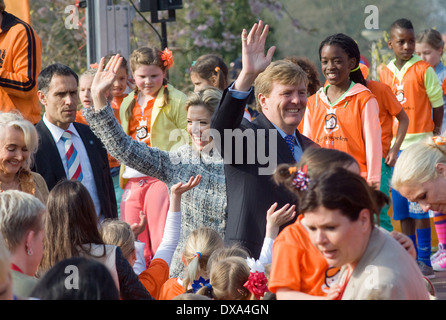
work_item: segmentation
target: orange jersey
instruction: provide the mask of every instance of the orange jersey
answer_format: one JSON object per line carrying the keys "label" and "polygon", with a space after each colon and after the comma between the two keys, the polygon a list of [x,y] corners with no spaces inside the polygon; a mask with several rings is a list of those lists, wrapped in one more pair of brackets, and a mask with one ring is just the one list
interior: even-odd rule
{"label": "orange jersey", "polygon": [[161,288],[158,296],[158,300],[171,300],[177,296],[186,292],[182,285],[178,282],[178,278],[170,278],[165,282]]}
{"label": "orange jersey", "polygon": [[379,108],[376,100],[373,94],[364,85],[352,83],[351,87],[340,99],[331,105],[324,91],[325,88],[321,89],[314,95],[308,98],[306,112],[305,111],[303,134],[318,144],[322,147],[340,150],[349,154],[355,158],[360,166],[361,174],[370,183],[380,184],[382,156],[381,131],[379,120]]}
{"label": "orange jersey", "polygon": [[407,134],[431,132],[434,130],[434,123],[432,119],[432,106],[426,91],[425,85],[424,83],[426,71],[431,66],[426,62],[421,60],[416,62],[407,69],[402,79],[398,79],[395,73],[388,66],[384,66],[380,75],[380,81],[391,87],[392,91],[404,109],[409,119],[409,124]]}
{"label": "orange jersey", "polygon": [[153,107],[155,99],[151,99],[153,100],[148,101],[147,105],[143,108],[139,105],[137,101],[135,101],[135,105],[133,108],[132,115],[129,121],[129,135],[135,140],[145,142],[149,147],[150,145],[151,123],[151,119]]}
{"label": "orange jersey", "polygon": [[292,224],[286,227],[276,238],[273,245],[273,257],[270,274],[268,287],[271,292],[276,293],[278,289],[285,288],[316,296],[325,296],[331,283],[335,282],[338,269],[334,270],[330,269],[325,259],[322,255],[311,242],[308,232],[302,224],[303,215],[299,215],[296,221]]}
{"label": "orange jersey", "polygon": [[381,127],[382,132],[381,136],[382,146],[382,150],[383,158],[386,158],[388,152],[389,152],[393,135],[394,117],[401,112],[402,108],[401,104],[398,101],[389,86],[379,82],[371,80],[367,81],[367,86],[370,90],[375,96],[378,102],[379,110],[379,116]]}
{"label": "orange jersey", "polygon": [[19,110],[23,117],[35,124],[41,119],[41,110],[37,94],[37,78],[41,68],[41,40],[31,26],[13,15],[4,11],[0,34],[0,110],[4,112],[8,112],[12,110]]}
{"label": "orange jersey", "polygon": [[145,270],[139,274],[139,279],[140,281],[151,295],[153,298],[158,299],[161,289],[166,281],[168,280],[169,276],[169,266],[165,260],[157,258],[151,261],[149,267]]}

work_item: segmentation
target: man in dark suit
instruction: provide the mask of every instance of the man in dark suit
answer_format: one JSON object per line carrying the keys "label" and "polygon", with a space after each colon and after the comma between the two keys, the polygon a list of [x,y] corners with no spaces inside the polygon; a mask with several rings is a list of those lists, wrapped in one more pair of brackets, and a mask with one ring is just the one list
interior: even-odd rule
{"label": "man in dark suit", "polygon": [[[234,83],[225,91],[219,106],[213,116],[211,126],[214,131],[213,139],[225,161],[225,173],[227,186],[228,218],[225,239],[226,243],[239,243],[248,249],[254,258],[258,258],[261,250],[265,234],[267,210],[277,201],[279,209],[288,204],[293,204],[297,201],[292,194],[283,187],[275,184],[271,176],[278,164],[298,162],[304,149],[318,145],[299,133],[297,128],[305,112],[307,93],[307,75],[299,66],[287,61],[271,62],[275,47],[270,48],[265,56],[265,42],[268,30],[261,21],[254,25],[249,34],[244,29],[242,35],[242,70]],[[257,106],[262,111],[251,123],[243,118],[243,112],[254,83]]]}
{"label": "man in dark suit", "polygon": [[[39,147],[34,159],[34,166],[32,170],[42,175],[46,181],[50,191],[61,179],[79,179],[88,190],[92,198],[98,215],[100,219],[117,217],[117,206],[112,179],[110,173],[106,149],[88,126],[75,122],[78,100],[78,75],[65,65],[56,63],[43,69],[38,77],[38,98],[46,109],[42,119],[36,126],[39,136]],[[69,144],[67,148],[67,139]]]}

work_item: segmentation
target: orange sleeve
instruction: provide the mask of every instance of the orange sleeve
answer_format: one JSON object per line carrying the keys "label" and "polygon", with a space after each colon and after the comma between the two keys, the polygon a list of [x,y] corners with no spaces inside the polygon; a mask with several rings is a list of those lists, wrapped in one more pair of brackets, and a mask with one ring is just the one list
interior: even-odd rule
{"label": "orange sleeve", "polygon": [[[3,54],[13,55],[13,59],[1,59],[4,64],[0,69],[0,87],[9,95],[26,98],[36,94],[32,89],[36,87],[37,77],[40,71],[41,63],[41,44],[40,39],[34,31],[29,25],[24,23],[16,25],[9,30],[6,37],[3,41],[14,41],[3,50]],[[5,45],[2,41],[2,47]]]}
{"label": "orange sleeve", "polygon": [[151,262],[148,268],[139,274],[139,280],[154,298],[158,299],[161,289],[164,283],[168,280],[169,274],[169,267],[166,261],[162,259],[155,259],[151,261]]}
{"label": "orange sleeve", "polygon": [[184,289],[177,281],[178,278],[170,278],[163,284],[159,292],[158,299],[156,300],[171,300],[175,297],[186,292],[185,291]]}
{"label": "orange sleeve", "polygon": [[446,77],[443,82],[442,87],[444,93],[446,96]]}
{"label": "orange sleeve", "polygon": [[325,273],[328,268],[327,263],[321,254],[312,244],[306,230],[300,225],[301,216],[293,225],[289,226],[281,232],[274,242],[273,247],[273,260],[270,274],[268,287],[271,292],[276,293],[278,288],[286,288],[308,294],[318,296],[325,296],[324,288],[325,280]]}

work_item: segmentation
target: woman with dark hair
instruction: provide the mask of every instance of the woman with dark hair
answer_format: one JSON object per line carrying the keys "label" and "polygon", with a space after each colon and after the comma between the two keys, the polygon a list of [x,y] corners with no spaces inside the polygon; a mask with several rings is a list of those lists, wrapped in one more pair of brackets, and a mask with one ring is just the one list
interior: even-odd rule
{"label": "woman with dark hair", "polygon": [[104,244],[98,228],[98,221],[93,202],[87,189],[78,180],[63,180],[52,189],[49,195],[47,204],[48,214],[45,224],[44,252],[41,264],[41,273],[46,272],[57,263],[68,258],[80,256],[97,260],[105,264],[113,277],[122,299],[153,299],[141,283],[128,262],[123,255],[120,248],[116,246]]}

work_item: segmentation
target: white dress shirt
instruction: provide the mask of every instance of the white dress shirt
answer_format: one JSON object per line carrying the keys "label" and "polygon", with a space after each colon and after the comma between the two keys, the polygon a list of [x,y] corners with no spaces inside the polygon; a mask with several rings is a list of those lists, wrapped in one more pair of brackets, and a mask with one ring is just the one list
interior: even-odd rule
{"label": "white dress shirt", "polygon": [[[94,204],[96,212],[99,217],[101,207],[94,178],[93,173],[87,151],[82,140],[77,131],[71,122],[67,130],[72,131],[72,141],[75,148],[79,154],[83,177],[82,184],[86,187],[89,192]],[[52,135],[57,147],[67,177],[68,179],[68,171],[67,160],[65,152],[64,141],[61,139],[62,135],[66,130],[63,129],[53,124],[47,119],[45,114],[43,117],[43,121],[49,130]]]}

